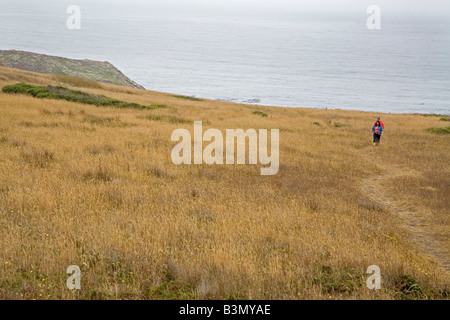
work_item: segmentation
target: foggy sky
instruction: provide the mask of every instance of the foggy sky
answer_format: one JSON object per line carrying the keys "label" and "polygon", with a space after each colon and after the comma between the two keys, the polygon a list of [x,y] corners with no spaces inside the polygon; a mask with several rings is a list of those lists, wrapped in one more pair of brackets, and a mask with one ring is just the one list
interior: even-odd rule
{"label": "foggy sky", "polygon": [[207,7],[222,6],[226,7],[259,8],[270,8],[300,11],[306,11],[351,12],[360,11],[371,5],[377,5],[383,10],[394,13],[405,13],[450,15],[450,0],[88,0],[91,2],[107,3],[112,1],[117,2],[123,2],[125,1],[131,5],[134,3],[145,4],[153,4],[158,3],[162,5],[199,6]]}
{"label": "foggy sky", "polygon": [[[324,12],[331,13],[360,13],[365,12],[368,7],[372,5],[376,5],[380,7],[382,14],[412,14],[419,17],[423,15],[450,16],[450,0],[49,0],[38,2],[35,0],[16,0],[2,3],[3,10],[0,10],[0,15],[9,13],[13,7],[15,12],[19,9],[26,11],[34,7],[38,3],[41,7],[49,8],[53,6],[86,5],[91,5],[101,8],[106,8],[113,11],[117,10],[118,15],[123,10],[124,5],[128,7],[128,11],[145,9],[152,10],[152,8],[171,8],[175,7],[180,8],[221,10],[219,8],[231,8],[235,11],[240,10],[249,12],[253,10],[280,11],[299,13],[304,13],[315,12],[320,13]],[[114,4],[122,4],[119,6],[114,6]],[[6,0],[0,0],[1,3]]]}

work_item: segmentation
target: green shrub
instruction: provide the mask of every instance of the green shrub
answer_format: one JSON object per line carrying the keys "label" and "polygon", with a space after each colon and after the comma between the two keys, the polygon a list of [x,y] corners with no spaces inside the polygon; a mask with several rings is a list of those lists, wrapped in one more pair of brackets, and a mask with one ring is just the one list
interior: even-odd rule
{"label": "green shrub", "polygon": [[48,93],[47,92],[44,87],[36,86],[28,84],[22,83],[17,83],[19,84],[12,85],[8,85],[4,86],[2,90],[4,93],[25,94],[33,96],[37,96],[40,94]]}
{"label": "green shrub", "polygon": [[403,275],[396,281],[395,288],[398,294],[401,299],[413,299],[422,298],[423,296],[423,291],[421,285],[413,278],[409,275]]}
{"label": "green shrub", "polygon": [[449,134],[450,132],[450,126],[448,127],[433,128],[429,128],[427,129],[429,132],[441,134]]}
{"label": "green shrub", "polygon": [[164,105],[155,104],[148,106],[146,106],[135,103],[126,102],[116,99],[103,96],[70,89],[60,86],[39,86],[22,83],[4,86],[2,90],[4,93],[19,94],[23,94],[42,99],[57,99],[84,104],[89,104],[99,106],[106,106],[120,108],[153,109],[162,108],[167,107]]}
{"label": "green shrub", "polygon": [[332,293],[347,294],[351,293],[358,288],[362,286],[362,277],[361,272],[355,269],[351,268],[345,268],[338,270],[334,270],[329,266],[324,265],[319,268],[318,275],[313,278],[313,282],[321,286],[323,292],[328,294]]}
{"label": "green shrub", "polygon": [[252,112],[252,114],[259,115],[263,117],[268,117],[268,116],[265,112],[257,110],[256,110]]}
{"label": "green shrub", "polygon": [[100,105],[104,106],[108,106],[113,105],[121,101],[119,100],[110,98],[106,98],[106,97],[102,99],[97,103]]}

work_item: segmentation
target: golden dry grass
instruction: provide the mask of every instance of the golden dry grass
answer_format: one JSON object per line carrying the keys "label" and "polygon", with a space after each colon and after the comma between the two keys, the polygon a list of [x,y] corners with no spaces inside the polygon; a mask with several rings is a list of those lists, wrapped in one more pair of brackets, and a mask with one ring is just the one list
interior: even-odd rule
{"label": "golden dry grass", "polygon": [[[434,116],[381,114],[387,130],[378,148],[371,145],[371,126],[376,114],[366,112],[264,107],[205,100],[191,101],[167,94],[75,80],[0,68],[0,86],[19,82],[46,85],[64,81],[66,86],[77,85],[77,89],[143,105],[165,104],[167,109],[139,110],[104,108],[54,100],[42,100],[20,95],[0,94],[0,299],[7,299],[405,299],[448,299],[449,279],[445,264],[449,255],[449,136],[430,133],[426,128],[446,125]],[[202,120],[204,129],[263,128],[280,128],[280,170],[276,176],[260,176],[259,165],[208,165],[175,166],[170,160],[172,131],[178,128],[192,129],[193,120]],[[378,264],[383,280],[382,289],[374,293],[366,288],[366,268]],[[79,265],[82,272],[82,290],[70,291],[66,286],[66,267]],[[424,225],[409,226],[407,214],[412,212]],[[267,113],[267,118],[254,113],[255,109]],[[430,242],[424,247],[418,240]]]}

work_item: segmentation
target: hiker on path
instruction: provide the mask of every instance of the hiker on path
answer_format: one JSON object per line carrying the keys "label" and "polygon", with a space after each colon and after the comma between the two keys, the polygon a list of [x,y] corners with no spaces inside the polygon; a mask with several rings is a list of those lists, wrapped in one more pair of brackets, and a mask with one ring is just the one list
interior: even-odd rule
{"label": "hiker on path", "polygon": [[[377,121],[379,121],[384,131],[384,127],[385,128],[383,123],[380,119],[380,117],[377,117]],[[376,123],[377,122],[374,122],[374,126]]]}
{"label": "hiker on path", "polygon": [[374,124],[372,128],[373,136],[373,142],[374,146],[377,146],[379,144],[381,136],[382,136],[384,130],[382,125],[380,121],[378,119]]}

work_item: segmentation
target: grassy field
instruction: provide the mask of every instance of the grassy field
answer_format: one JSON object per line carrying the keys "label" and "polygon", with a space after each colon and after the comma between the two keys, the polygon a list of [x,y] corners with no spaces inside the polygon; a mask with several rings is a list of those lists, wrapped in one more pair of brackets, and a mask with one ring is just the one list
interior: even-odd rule
{"label": "grassy field", "polygon": [[[144,106],[161,105],[165,108],[145,109],[105,107],[51,99],[42,99],[20,94],[0,93],[0,299],[449,299],[449,277],[450,139],[447,116],[381,114],[386,130],[379,147],[372,146],[371,126],[378,114],[352,111],[265,107],[213,101],[103,84],[77,79],[55,77],[0,67],[0,87],[21,82],[42,86],[58,86]],[[174,165],[171,160],[171,133],[178,128],[192,129],[195,120],[202,120],[204,129],[280,129],[280,169],[276,176],[260,176],[260,165]],[[372,264],[381,268],[382,288],[373,292],[366,287],[367,269]],[[81,269],[81,290],[68,290],[66,268],[77,264]]]}

